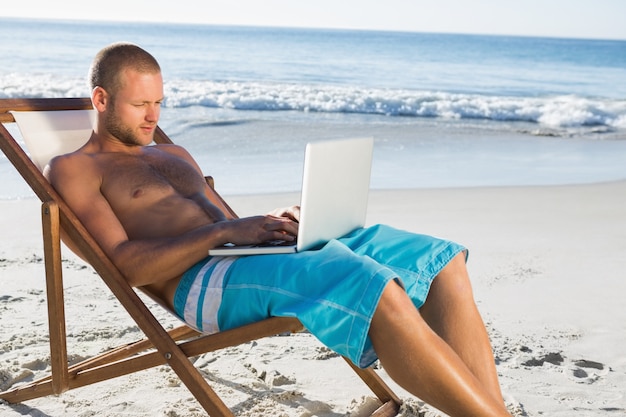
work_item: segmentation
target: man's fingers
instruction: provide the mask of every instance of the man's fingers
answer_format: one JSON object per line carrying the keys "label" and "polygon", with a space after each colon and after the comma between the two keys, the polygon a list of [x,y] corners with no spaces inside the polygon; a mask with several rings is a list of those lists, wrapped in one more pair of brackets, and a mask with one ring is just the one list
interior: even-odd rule
{"label": "man's fingers", "polygon": [[288,207],[276,209],[267,214],[276,217],[280,217],[287,218],[298,223],[300,215],[300,206],[292,206]]}
{"label": "man's fingers", "polygon": [[269,218],[272,220],[264,225],[264,230],[278,232],[282,234],[292,235],[292,236],[296,235],[298,230],[297,223],[287,218],[282,217],[280,218]]}

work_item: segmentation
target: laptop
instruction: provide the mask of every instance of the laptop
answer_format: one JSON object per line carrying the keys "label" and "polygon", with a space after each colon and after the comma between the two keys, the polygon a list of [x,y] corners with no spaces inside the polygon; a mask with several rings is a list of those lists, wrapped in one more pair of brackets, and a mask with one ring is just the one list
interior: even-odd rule
{"label": "laptop", "polygon": [[217,256],[250,255],[292,253],[318,248],[330,240],[341,237],[365,225],[370,180],[373,149],[373,138],[356,138],[315,142],[307,143],[305,154],[300,207],[300,215],[297,242],[272,242],[255,245],[238,246],[230,244],[209,250],[209,255]]}

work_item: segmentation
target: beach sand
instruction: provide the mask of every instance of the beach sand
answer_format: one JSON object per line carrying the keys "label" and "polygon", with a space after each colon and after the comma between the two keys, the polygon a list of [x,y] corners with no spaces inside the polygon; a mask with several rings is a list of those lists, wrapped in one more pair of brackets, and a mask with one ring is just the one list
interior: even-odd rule
{"label": "beach sand", "polygon": [[[372,191],[367,224],[384,223],[413,231],[451,238],[470,247],[469,267],[476,299],[492,339],[500,379],[507,402],[515,416],[626,416],[626,309],[622,308],[626,291],[624,252],[626,248],[626,181],[591,185]],[[306,333],[273,337],[197,357],[195,364],[238,416],[331,417],[344,416],[359,417],[376,406],[373,396],[342,361]],[[43,375],[49,368],[46,308],[38,202],[30,200],[0,201],[0,284],[0,390]],[[0,416],[199,416],[205,413],[169,367],[157,368],[53,396],[11,405],[0,402]],[[72,363],[111,347],[141,338],[141,333],[90,268],[65,249],[64,262],[68,349]],[[229,197],[229,201],[242,216],[297,202],[295,194]],[[405,401],[402,416],[440,415],[401,390],[397,390]],[[179,323],[156,306],[153,311],[168,327]]]}

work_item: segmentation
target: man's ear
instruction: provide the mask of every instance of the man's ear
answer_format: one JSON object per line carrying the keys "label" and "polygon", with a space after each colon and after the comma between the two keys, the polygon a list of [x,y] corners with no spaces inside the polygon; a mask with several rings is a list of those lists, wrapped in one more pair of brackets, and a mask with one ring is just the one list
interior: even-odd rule
{"label": "man's ear", "polygon": [[109,97],[107,92],[102,87],[96,86],[92,91],[92,103],[95,109],[99,112],[103,112],[105,111],[109,101]]}

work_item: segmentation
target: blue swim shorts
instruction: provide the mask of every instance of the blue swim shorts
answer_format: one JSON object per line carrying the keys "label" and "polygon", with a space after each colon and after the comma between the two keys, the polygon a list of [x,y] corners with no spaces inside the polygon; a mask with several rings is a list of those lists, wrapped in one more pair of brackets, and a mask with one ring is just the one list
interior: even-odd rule
{"label": "blue swim shorts", "polygon": [[329,348],[349,359],[360,367],[367,367],[377,359],[368,335],[370,323],[384,288],[390,280],[396,280],[406,291],[418,309],[425,301],[433,279],[450,260],[466,248],[454,242],[408,232],[381,225],[356,230],[347,236],[329,242],[320,249],[293,254],[265,255],[234,257],[208,257],[191,268],[183,275],[175,294],[174,305],[176,314],[187,323],[201,332],[212,333],[233,328],[274,316],[297,317],[308,330]]}

